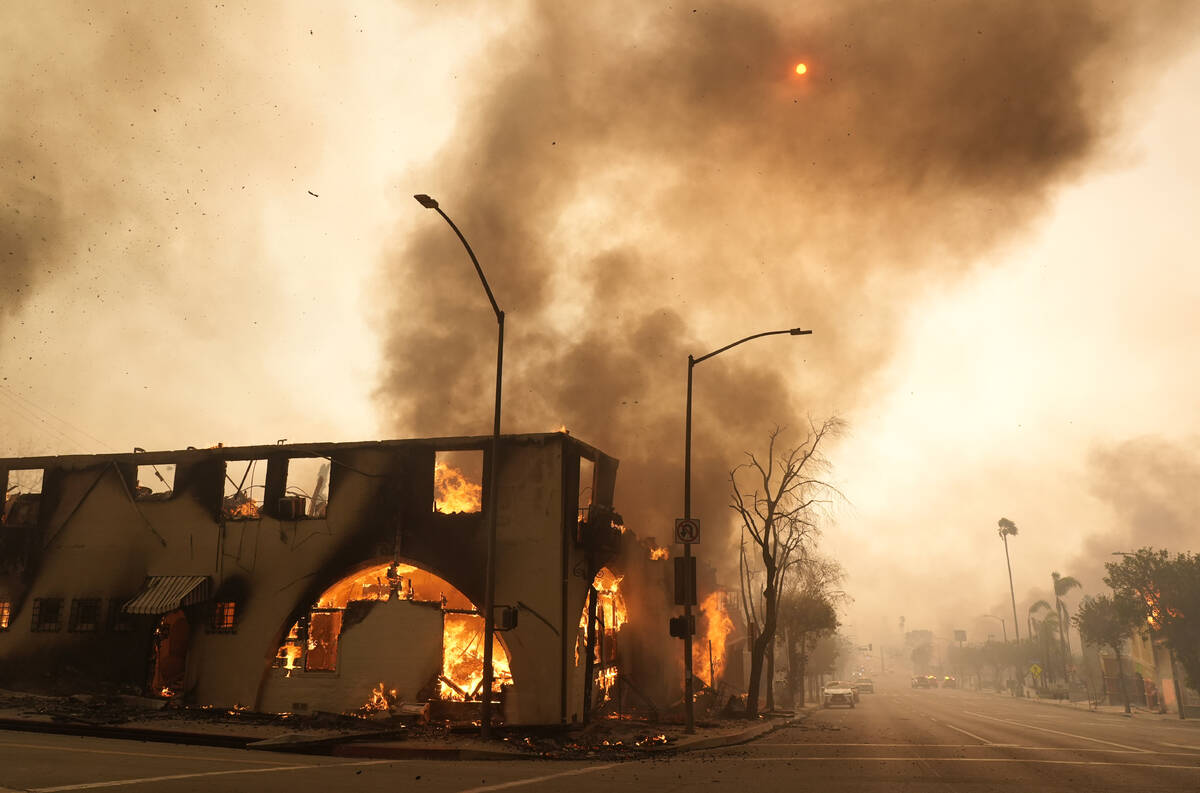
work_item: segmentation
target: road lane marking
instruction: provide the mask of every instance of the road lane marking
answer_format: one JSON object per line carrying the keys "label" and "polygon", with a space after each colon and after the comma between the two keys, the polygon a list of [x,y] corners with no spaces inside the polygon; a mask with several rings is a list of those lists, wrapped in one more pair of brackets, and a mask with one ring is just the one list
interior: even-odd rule
{"label": "road lane marking", "polygon": [[1027,724],[1011,720],[997,718],[969,711],[963,712],[982,718],[994,721],[1065,736],[1109,745],[1137,752],[1149,753],[1149,750],[1109,741],[1104,740]]}
{"label": "road lane marking", "polygon": [[944,726],[975,739],[986,745],[993,745],[993,742],[983,738],[968,731],[955,726],[946,722],[942,722]]}
{"label": "road lane marking", "polygon": [[[757,744],[761,748],[785,747],[789,748],[816,747],[828,748],[833,747],[865,747],[927,749],[931,748],[962,749],[1009,749],[1023,751],[1054,751],[1084,753],[1125,754],[1151,754],[1167,756],[1194,757],[1200,756],[1197,752],[1176,752],[1134,749],[1125,750],[1102,748],[1085,748],[1062,746],[1025,746],[1017,744],[999,743],[981,744],[925,744],[903,743],[861,743],[808,742],[804,743],[767,743]],[[742,746],[718,748],[745,749]],[[1198,748],[1181,746],[1178,748]]]}
{"label": "road lane marking", "polygon": [[29,789],[30,793],[56,793],[60,791],[85,790],[109,787],[116,787],[158,782],[218,776],[332,768],[336,768],[375,765],[396,762],[391,760],[374,760],[359,762],[324,764],[313,764],[260,768],[227,770],[191,773],[74,784]]}
{"label": "road lane marking", "polygon": [[270,766],[280,765],[280,761],[249,759],[239,759],[211,756],[200,756],[160,753],[119,751],[48,745],[4,742],[0,741],[0,750],[6,748],[41,749],[57,752],[69,752],[125,756],[161,758],[180,760],[192,760],[206,762],[223,762]]}
{"label": "road lane marking", "polygon": [[994,743],[970,732],[952,725],[947,722],[943,722],[933,716],[929,716],[930,720],[937,724],[941,724],[960,733],[979,741],[983,744],[988,745]]}
{"label": "road lane marking", "polygon": [[[798,761],[817,762],[909,762],[915,761],[961,763],[1016,763],[1040,765],[1097,766],[1163,769],[1167,768],[1200,771],[1200,765],[1190,765],[1071,760],[1038,759],[1028,758],[975,758],[910,756],[888,757],[865,756],[859,757],[834,756],[824,757],[801,756],[790,757],[762,757],[728,758],[728,761],[751,762],[794,762]],[[493,789],[491,788],[479,788],[459,793],[469,793]]]}
{"label": "road lane marking", "polygon": [[608,764],[584,767],[563,772],[535,777],[526,778],[497,784],[480,786],[462,790],[457,793],[483,793],[534,784],[564,777],[581,775],[611,768],[618,764]]}

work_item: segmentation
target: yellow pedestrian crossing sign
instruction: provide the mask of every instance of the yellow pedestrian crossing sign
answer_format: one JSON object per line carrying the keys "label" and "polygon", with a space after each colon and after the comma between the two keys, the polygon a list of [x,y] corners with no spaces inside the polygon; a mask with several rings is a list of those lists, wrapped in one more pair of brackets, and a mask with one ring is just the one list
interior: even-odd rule
{"label": "yellow pedestrian crossing sign", "polygon": [[1041,666],[1035,663],[1030,667],[1030,672],[1035,679],[1040,680],[1041,675],[1043,670]]}

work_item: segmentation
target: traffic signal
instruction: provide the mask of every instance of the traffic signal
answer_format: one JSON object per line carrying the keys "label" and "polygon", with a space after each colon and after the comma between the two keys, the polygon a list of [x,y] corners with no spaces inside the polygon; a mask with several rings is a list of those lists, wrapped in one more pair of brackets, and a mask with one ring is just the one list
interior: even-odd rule
{"label": "traffic signal", "polygon": [[676,605],[697,605],[697,595],[696,574],[697,568],[696,557],[675,557],[674,562],[674,592]]}
{"label": "traffic signal", "polygon": [[693,615],[673,617],[669,619],[669,628],[670,636],[676,638],[684,638],[689,635],[695,635],[695,616]]}

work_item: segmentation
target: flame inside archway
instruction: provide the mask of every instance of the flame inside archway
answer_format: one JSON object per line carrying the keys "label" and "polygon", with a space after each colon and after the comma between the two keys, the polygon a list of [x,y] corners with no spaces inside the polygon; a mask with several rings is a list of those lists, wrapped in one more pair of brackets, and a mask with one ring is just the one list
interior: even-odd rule
{"label": "flame inside archway", "polygon": [[[472,602],[456,588],[437,575],[412,565],[400,563],[383,563],[368,567],[333,584],[320,595],[308,617],[308,638],[302,640],[300,623],[294,623],[276,657],[276,666],[286,670],[285,677],[292,677],[296,671],[334,671],[342,622],[341,615],[350,603],[358,601],[386,601],[395,598],[417,602],[440,604],[443,612],[442,669],[439,681],[439,698],[459,701],[478,700],[481,696],[483,661],[483,620]],[[493,692],[513,682],[507,649],[497,635],[493,648]],[[386,710],[387,703],[397,695],[381,681],[361,710],[365,713]]]}

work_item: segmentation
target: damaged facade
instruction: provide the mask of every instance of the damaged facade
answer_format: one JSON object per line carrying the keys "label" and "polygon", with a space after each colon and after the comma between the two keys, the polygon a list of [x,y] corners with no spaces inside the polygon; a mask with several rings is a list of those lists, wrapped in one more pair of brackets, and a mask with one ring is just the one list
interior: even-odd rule
{"label": "damaged facade", "polygon": [[[0,685],[26,687],[125,688],[217,707],[244,707],[271,712],[350,711],[480,698],[482,621],[474,605],[484,602],[486,514],[496,496],[483,487],[491,461],[490,437],[213,448],[125,454],[0,459],[0,478],[7,483],[3,524],[0,528]],[[589,594],[591,585],[634,539],[612,509],[617,461],[564,433],[503,436],[497,478],[496,604],[511,607],[517,625],[498,634],[496,672],[504,721],[514,724],[551,724],[583,720],[593,704],[608,697],[603,670],[617,664],[615,609],[609,597],[607,624],[589,633],[585,615],[607,607]],[[647,558],[656,569],[647,635],[662,636],[669,604],[667,562]],[[659,673],[667,683],[679,680],[680,666]],[[662,701],[656,689],[642,698]]]}

